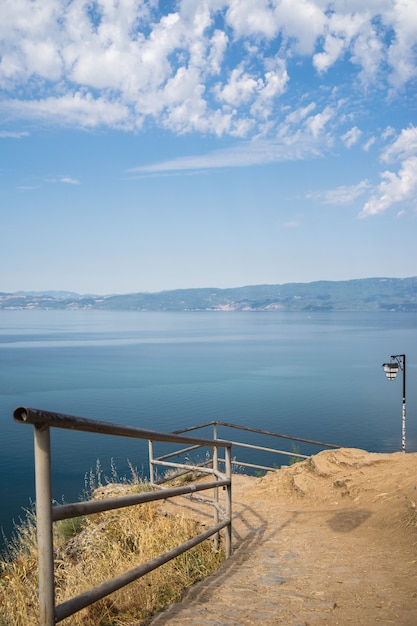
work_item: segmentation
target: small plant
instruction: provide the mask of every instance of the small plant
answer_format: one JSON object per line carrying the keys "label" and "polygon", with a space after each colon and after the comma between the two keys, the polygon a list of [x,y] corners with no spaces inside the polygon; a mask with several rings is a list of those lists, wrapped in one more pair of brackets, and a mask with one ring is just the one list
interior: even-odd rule
{"label": "small plant", "polygon": [[119,484],[138,485],[144,482],[140,477],[137,468],[136,469],[128,458],[127,462],[131,475],[130,477],[122,476],[121,478],[118,474],[115,463],[113,458],[111,458],[110,465],[111,472],[110,476],[103,474],[100,460],[97,458],[95,469],[90,468],[89,472],[85,474],[84,481],[84,490],[82,496],[83,499],[90,499],[96,490],[110,484]]}
{"label": "small plant", "polygon": [[67,541],[75,536],[81,532],[85,528],[86,524],[86,519],[83,515],[82,517],[78,517],[62,520],[56,523],[55,528],[56,534],[60,541]]}
{"label": "small plant", "polygon": [[[291,457],[290,457],[288,465],[290,465],[290,466],[303,461],[305,459],[298,457],[300,456],[293,456]],[[300,450],[298,445],[296,444],[292,444],[292,451],[294,455],[298,455],[300,454]]]}

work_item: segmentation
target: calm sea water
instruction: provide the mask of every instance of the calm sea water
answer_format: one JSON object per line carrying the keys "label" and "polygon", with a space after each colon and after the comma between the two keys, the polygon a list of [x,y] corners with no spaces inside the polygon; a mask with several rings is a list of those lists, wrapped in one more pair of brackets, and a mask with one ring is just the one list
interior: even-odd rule
{"label": "calm sea water", "polygon": [[[387,382],[380,366],[393,354],[407,353],[407,451],[417,451],[417,393],[415,383],[417,360],[417,315],[392,313],[318,313],[314,314],[256,313],[172,313],[69,311],[0,311],[0,489],[1,503],[0,524],[9,537],[13,519],[17,520],[34,497],[33,427],[15,423],[12,417],[15,406],[26,406],[164,431],[169,431],[217,419],[287,434],[380,452],[398,451],[401,447],[402,375],[394,382]],[[84,488],[84,478],[99,458],[104,472],[109,473],[112,458],[120,475],[128,474],[128,460],[147,475],[147,448],[144,442],[65,431],[52,432],[54,498],[68,502],[78,499]]]}

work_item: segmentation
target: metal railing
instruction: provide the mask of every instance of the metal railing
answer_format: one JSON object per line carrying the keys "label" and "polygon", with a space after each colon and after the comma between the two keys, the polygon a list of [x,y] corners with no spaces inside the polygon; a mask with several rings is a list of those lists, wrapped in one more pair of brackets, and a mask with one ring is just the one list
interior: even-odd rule
{"label": "metal railing", "polygon": [[[14,412],[14,419],[19,423],[32,424],[34,429],[36,506],[38,550],[39,622],[41,626],[51,626],[141,577],[214,535],[218,536],[221,530],[225,529],[225,548],[226,558],[232,554],[232,511],[231,484],[232,466],[231,443],[226,441],[189,437],[182,434],[164,433],[29,408],[19,407]],[[55,588],[53,542],[53,522],[108,510],[141,504],[147,502],[182,495],[189,494],[214,488],[214,526],[173,549],[143,564],[73,598],[55,606]],[[214,481],[165,489],[160,491],[124,496],[97,501],[95,500],[52,506],[51,452],[50,428],[58,428],[148,440],[151,451],[153,441],[187,444],[193,447],[208,446],[212,449],[213,459],[218,458],[218,447],[225,450],[224,472],[220,471],[217,462],[211,468],[205,467],[200,470],[214,477]],[[226,497],[223,521],[219,521],[218,488],[223,487],[226,491]]]}
{"label": "metal railing", "polygon": [[[323,442],[264,430],[216,420],[175,431],[174,434],[178,435],[207,428],[212,429],[212,439],[219,442],[226,440],[219,437],[219,427],[241,431],[277,439],[298,444],[306,444],[306,448],[326,448],[337,449],[341,446]],[[182,463],[168,462],[167,459],[186,454],[201,446],[194,446],[183,449],[158,457],[154,457],[152,446],[149,453],[151,483],[158,485],[165,481],[155,477],[155,466],[177,467],[179,469],[185,468],[183,472],[198,468],[203,472],[203,467],[209,463],[181,465]],[[296,446],[291,450],[285,450],[234,440],[227,436],[227,442],[232,444],[234,452],[237,448],[258,451],[266,455],[283,456],[292,461],[299,460],[304,460],[310,457],[312,453],[302,454]],[[269,465],[247,462],[240,458],[232,457],[232,466],[236,468],[247,468],[251,470],[272,471],[278,469],[276,464]],[[216,456],[217,447],[212,465],[224,464],[225,460]],[[315,454],[320,450],[314,450]]]}
{"label": "metal railing", "polygon": [[[159,456],[155,456],[153,442],[149,440],[149,465],[150,483],[155,488],[164,489],[164,484],[188,474],[189,476],[202,475],[211,471],[208,467],[212,467],[218,474],[220,466],[225,466],[226,458],[220,458],[218,454],[218,447],[213,447],[213,455],[203,461],[197,458],[191,461],[191,455],[201,450],[201,445],[193,445],[185,448],[181,448]],[[291,442],[294,448],[290,451],[233,440],[227,437],[227,442],[233,444],[233,450],[240,448],[247,451],[255,451],[265,456],[272,454],[276,458],[283,455],[291,463],[309,458],[312,454],[302,454],[294,444],[304,444],[307,449],[315,448],[313,452],[318,452],[317,448],[339,448],[340,446],[319,441],[276,433],[217,420],[175,431],[177,435],[208,428],[213,440],[220,442],[225,440],[219,438],[219,428],[236,430],[271,438],[280,439],[285,442]],[[265,472],[277,470],[277,464],[268,465],[256,463],[250,463],[240,458],[232,457],[231,462],[232,468],[244,471],[245,469]],[[214,508],[214,523],[218,524],[220,508],[219,503],[218,490],[214,490],[214,501],[200,496],[200,501],[211,504]],[[158,475],[158,467],[170,468],[166,475]],[[177,457],[183,458],[183,462],[173,460]],[[218,547],[218,537],[214,544]]]}

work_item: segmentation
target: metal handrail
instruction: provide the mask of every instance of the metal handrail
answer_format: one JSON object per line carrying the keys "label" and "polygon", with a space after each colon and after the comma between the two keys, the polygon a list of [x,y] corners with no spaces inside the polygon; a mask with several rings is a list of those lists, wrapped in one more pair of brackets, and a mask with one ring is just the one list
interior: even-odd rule
{"label": "metal handrail", "polygon": [[[218,436],[218,426],[259,434],[271,437],[313,445],[324,448],[337,449],[342,446],[300,437],[277,433],[265,430],[217,420],[212,421],[174,431],[174,434],[181,434],[205,428],[213,427],[213,439],[217,441],[223,441]],[[296,450],[289,451],[236,441],[229,439],[226,440],[232,444],[234,448],[243,448],[290,457],[292,459],[303,460],[308,459],[311,455],[302,454]],[[268,471],[277,469],[276,466],[261,465],[254,463],[250,463],[234,458],[232,460],[232,466],[257,470]],[[154,459],[153,463],[162,465],[161,461],[167,458],[184,454],[189,449],[183,449]],[[218,458],[216,463],[224,463],[224,459]]]}
{"label": "metal handrail", "polygon": [[306,443],[330,448],[337,449],[341,447],[340,445],[326,443],[324,442],[293,436],[255,428],[217,420],[216,420],[205,423],[173,431],[173,434],[180,434],[212,426],[222,426],[249,432],[262,434],[273,437]]}
{"label": "metal handrail", "polygon": [[[153,443],[149,442],[150,481],[152,486],[160,488],[163,483],[190,472],[205,472],[204,467],[207,463],[191,463],[186,464],[167,460],[182,456],[201,447],[196,445],[176,450],[158,457],[154,456]],[[341,446],[320,441],[268,431],[260,429],[217,420],[173,431],[177,435],[211,427],[213,428],[213,440],[222,441],[218,436],[218,426],[254,433],[285,440],[299,442],[326,448],[337,449]],[[226,439],[234,448],[244,448],[289,457],[293,460],[307,460],[311,455],[302,454],[296,450],[289,451]],[[270,466],[262,464],[251,463],[233,458],[231,463],[234,467],[265,471],[275,470],[277,466]],[[155,466],[163,466],[180,470],[175,474],[157,478],[155,472]],[[219,458],[215,447],[212,462],[215,473],[219,470],[219,464],[225,464],[225,459]]]}
{"label": "metal handrail", "polygon": [[[150,484],[155,488],[164,489],[163,484],[188,473],[199,473],[204,474],[206,465],[212,464],[214,475],[219,475],[219,466],[226,464],[226,458],[219,458],[217,447],[213,447],[213,460],[202,463],[188,463],[174,462],[173,458],[182,456],[202,446],[192,446],[184,448],[156,457],[154,453],[153,441],[149,441]],[[319,441],[283,434],[276,433],[264,430],[216,420],[175,431],[176,435],[209,427],[213,427],[213,441],[224,441],[218,437],[218,427],[221,426],[286,440],[300,442],[325,448],[339,448],[340,446]],[[236,448],[256,450],[265,453],[271,453],[288,457],[292,460],[303,460],[308,459],[310,455],[302,454],[296,450],[288,451],[230,440],[226,440]],[[278,468],[258,463],[250,463],[233,457],[231,463],[232,467],[267,472]],[[214,490],[214,502],[200,497],[200,501],[204,501],[214,505],[215,513],[215,523],[219,522],[218,509],[218,490]],[[155,470],[159,466],[177,469],[176,473],[158,477]]]}
{"label": "metal handrail", "polygon": [[[139,578],[212,536],[225,529],[225,549],[226,557],[231,556],[232,522],[231,477],[232,471],[231,442],[189,437],[178,434],[146,430],[128,426],[83,418],[30,408],[18,407],[13,415],[16,422],[34,425],[36,504],[38,552],[39,626],[51,626]],[[146,502],[200,491],[214,488],[214,526],[170,551],[67,601],[55,606],[55,590],[52,523],[56,521],[96,512],[140,504]],[[223,474],[216,466],[211,471],[215,478],[215,482],[166,489],[162,492],[133,495],[98,501],[74,503],[52,507],[51,452],[50,431],[51,427],[142,439],[147,439],[151,448],[151,441],[180,443],[195,446],[210,446],[213,450],[213,458],[217,458],[217,447],[225,448],[225,470]],[[218,498],[217,493],[219,485],[226,489],[226,498],[224,520],[219,523]]]}

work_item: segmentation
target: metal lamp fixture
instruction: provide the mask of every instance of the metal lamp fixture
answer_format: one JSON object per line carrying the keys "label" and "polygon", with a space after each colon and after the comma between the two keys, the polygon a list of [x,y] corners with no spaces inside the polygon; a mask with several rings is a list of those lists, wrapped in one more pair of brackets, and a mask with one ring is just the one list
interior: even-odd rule
{"label": "metal lamp fixture", "polygon": [[395,380],[396,377],[399,370],[399,365],[396,361],[395,363],[390,362],[392,363],[387,363],[383,364],[384,371],[388,380]]}
{"label": "metal lamp fixture", "polygon": [[400,369],[403,373],[403,387],[402,410],[402,452],[406,451],[406,354],[401,354],[399,355],[391,355],[391,361],[382,365],[387,378],[389,381],[395,380],[397,374]]}

